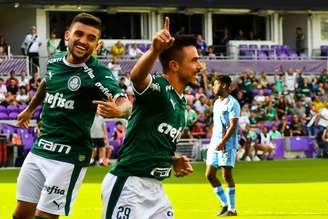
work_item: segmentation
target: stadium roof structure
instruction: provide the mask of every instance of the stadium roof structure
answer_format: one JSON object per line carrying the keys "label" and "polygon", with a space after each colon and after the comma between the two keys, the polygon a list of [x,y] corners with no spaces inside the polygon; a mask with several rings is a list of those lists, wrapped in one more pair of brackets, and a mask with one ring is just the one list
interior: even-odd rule
{"label": "stadium roof structure", "polygon": [[304,11],[311,10],[316,10],[321,11],[328,10],[328,0],[247,0],[178,0],[106,0],[87,0],[83,1],[79,0],[0,0],[0,4],[14,4],[22,6],[34,7],[50,5],[70,5],[74,4],[79,5],[89,5],[103,7],[108,7],[112,6],[119,7],[176,7],[181,9],[186,8],[208,8],[239,9],[264,10],[300,10]]}

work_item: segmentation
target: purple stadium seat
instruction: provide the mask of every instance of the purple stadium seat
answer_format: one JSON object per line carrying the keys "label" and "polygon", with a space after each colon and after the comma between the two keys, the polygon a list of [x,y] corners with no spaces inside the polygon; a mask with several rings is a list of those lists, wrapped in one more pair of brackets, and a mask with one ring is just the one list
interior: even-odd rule
{"label": "purple stadium seat", "polygon": [[276,58],[275,51],[270,50],[266,53],[268,53],[268,59],[275,59]]}
{"label": "purple stadium seat", "polygon": [[112,140],[108,143],[112,146],[113,146],[113,152],[112,156],[115,158],[119,157],[118,156],[119,150],[120,150],[120,146],[117,141]]}
{"label": "purple stadium seat", "polygon": [[306,59],[308,59],[308,57],[306,53],[300,53],[299,58],[303,60]]}
{"label": "purple stadium seat", "polygon": [[292,53],[289,53],[288,57],[289,55],[289,59],[294,60],[298,59],[298,55],[294,52],[290,52]]}
{"label": "purple stadium seat", "polygon": [[248,45],[244,44],[240,44],[239,46],[239,50],[242,51],[248,50]]}
{"label": "purple stadium seat", "polygon": [[33,119],[38,119],[40,117],[41,111],[42,110],[38,109],[40,110],[36,109],[32,116]]}
{"label": "purple stadium seat", "polygon": [[265,88],[264,90],[263,88],[264,95],[267,96],[272,93],[272,90],[267,88]]}
{"label": "purple stadium seat", "polygon": [[107,121],[106,124],[107,129],[109,138],[111,138],[112,134],[113,135],[115,128],[115,123],[117,122],[113,121]]}
{"label": "purple stadium seat", "polygon": [[147,45],[142,43],[138,44],[137,46],[142,52],[146,52],[147,50]]}
{"label": "purple stadium seat", "polygon": [[274,155],[274,159],[280,159],[284,157],[285,147],[285,139],[283,138],[274,138],[273,141],[276,147],[275,148]]}
{"label": "purple stadium seat", "polygon": [[0,120],[7,120],[8,118],[8,114],[5,112],[0,112]]}
{"label": "purple stadium seat", "polygon": [[259,51],[258,55],[258,59],[262,60],[266,60],[267,58],[267,56],[265,52],[261,51]]}
{"label": "purple stadium seat", "polygon": [[17,112],[18,114],[19,110],[18,107],[14,105],[8,105],[7,108],[7,112],[9,113],[13,112]]}
{"label": "purple stadium seat", "polygon": [[18,115],[18,112],[10,112],[8,116],[8,118],[12,120],[16,120]]}
{"label": "purple stadium seat", "polygon": [[270,49],[269,46],[270,45],[261,45],[260,48],[261,50],[265,50],[266,51]]}
{"label": "purple stadium seat", "polygon": [[284,53],[278,53],[280,54],[276,54],[278,55],[278,59],[283,60],[288,59],[288,55]]}
{"label": "purple stadium seat", "polygon": [[28,105],[24,103],[22,104],[21,104],[18,106],[19,112],[23,111],[27,106]]}
{"label": "purple stadium seat", "polygon": [[21,136],[22,143],[24,147],[24,155],[26,156],[27,154],[31,149],[34,142],[34,138],[33,135],[29,134],[30,133],[26,133]]}
{"label": "purple stadium seat", "polygon": [[0,112],[7,112],[7,108],[3,105],[0,105]]}

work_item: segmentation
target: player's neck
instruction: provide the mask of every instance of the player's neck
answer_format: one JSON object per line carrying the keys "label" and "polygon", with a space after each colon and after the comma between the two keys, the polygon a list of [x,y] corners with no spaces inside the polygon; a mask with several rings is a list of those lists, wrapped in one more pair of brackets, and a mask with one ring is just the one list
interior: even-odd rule
{"label": "player's neck", "polygon": [[219,96],[220,101],[221,100],[225,100],[224,99],[229,96],[229,93],[226,93]]}
{"label": "player's neck", "polygon": [[91,56],[86,57],[88,58],[82,59],[77,59],[73,57],[69,52],[65,58],[68,63],[73,64],[80,64],[85,63],[90,60]]}
{"label": "player's neck", "polygon": [[168,80],[170,84],[178,94],[182,95],[185,89],[185,85],[179,81],[180,80],[176,77],[171,76],[173,75],[168,74],[164,74],[164,77]]}

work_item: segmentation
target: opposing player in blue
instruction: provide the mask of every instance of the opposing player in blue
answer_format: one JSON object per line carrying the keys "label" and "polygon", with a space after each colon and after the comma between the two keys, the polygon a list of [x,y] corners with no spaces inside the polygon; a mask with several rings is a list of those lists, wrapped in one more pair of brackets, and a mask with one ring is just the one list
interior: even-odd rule
{"label": "opposing player in blue", "polygon": [[[230,77],[225,75],[218,75],[215,79],[213,87],[213,92],[218,96],[214,103],[213,110],[213,120],[214,122],[213,133],[210,144],[210,147],[207,154],[207,161],[206,176],[213,188],[221,203],[222,207],[221,211],[218,214],[218,216],[237,216],[235,204],[235,184],[232,175],[232,170],[235,164],[235,160],[238,141],[237,137],[238,121],[240,114],[240,106],[236,99],[229,94],[229,89],[231,82]],[[223,178],[226,183],[227,187],[225,192],[216,174],[218,168],[221,168]]]}

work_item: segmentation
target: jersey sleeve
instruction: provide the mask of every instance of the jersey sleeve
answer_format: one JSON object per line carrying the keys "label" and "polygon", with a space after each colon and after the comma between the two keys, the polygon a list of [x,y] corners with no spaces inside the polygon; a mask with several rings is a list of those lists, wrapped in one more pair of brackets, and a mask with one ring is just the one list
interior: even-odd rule
{"label": "jersey sleeve", "polygon": [[144,103],[152,103],[155,107],[155,104],[160,102],[165,97],[166,89],[165,91],[166,87],[162,80],[158,77],[152,76],[147,86],[143,91],[139,92],[133,87],[133,89],[135,96],[136,101]]}
{"label": "jersey sleeve", "polygon": [[118,82],[110,70],[104,66],[100,66],[96,71],[95,74],[96,76],[94,81],[93,82],[94,89],[96,90],[96,97],[98,98],[107,100],[109,94],[113,94],[112,95],[114,102],[118,97],[122,96],[126,96],[123,90],[119,87]]}
{"label": "jersey sleeve", "polygon": [[234,118],[239,118],[240,116],[240,106],[238,102],[236,101],[232,101],[232,102],[229,107],[229,120],[233,119]]}

